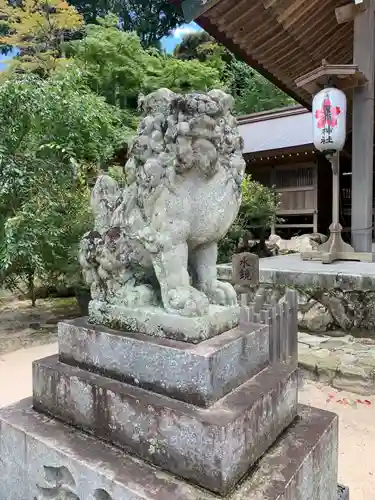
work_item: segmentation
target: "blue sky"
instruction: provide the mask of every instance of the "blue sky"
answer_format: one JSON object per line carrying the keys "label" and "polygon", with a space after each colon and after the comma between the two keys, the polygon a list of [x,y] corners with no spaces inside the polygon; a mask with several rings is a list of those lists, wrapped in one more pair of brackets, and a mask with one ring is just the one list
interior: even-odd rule
{"label": "blue sky", "polygon": [[162,42],[162,47],[168,52],[173,52],[176,45],[180,43],[184,35],[188,33],[198,31],[201,29],[198,25],[194,23],[184,24],[175,29],[170,36],[163,39]]}
{"label": "blue sky", "polygon": [[0,55],[0,72],[6,65],[6,60],[10,59],[15,55],[17,54],[17,50],[15,48],[11,53],[6,56],[1,54]]}

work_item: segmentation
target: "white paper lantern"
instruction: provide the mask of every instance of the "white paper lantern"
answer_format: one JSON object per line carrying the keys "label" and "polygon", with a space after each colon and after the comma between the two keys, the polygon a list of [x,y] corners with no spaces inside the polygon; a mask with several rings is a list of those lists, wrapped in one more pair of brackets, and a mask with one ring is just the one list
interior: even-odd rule
{"label": "white paper lantern", "polygon": [[334,152],[342,150],[345,144],[346,138],[346,126],[347,102],[345,94],[341,91],[335,88],[325,88],[314,97],[313,104],[313,141],[316,148],[322,152]]}

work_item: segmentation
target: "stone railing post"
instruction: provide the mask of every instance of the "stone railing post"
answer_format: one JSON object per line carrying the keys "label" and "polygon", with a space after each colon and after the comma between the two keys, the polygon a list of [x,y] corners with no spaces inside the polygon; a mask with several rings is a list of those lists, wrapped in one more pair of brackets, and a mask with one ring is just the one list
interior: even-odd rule
{"label": "stone railing post", "polygon": [[288,289],[284,297],[279,301],[272,299],[268,302],[266,291],[259,283],[259,258],[255,255],[247,253],[233,255],[233,282],[240,298],[241,308],[241,322],[267,325],[269,332],[269,363],[284,362],[297,366],[298,362],[298,310],[297,293],[293,290]]}

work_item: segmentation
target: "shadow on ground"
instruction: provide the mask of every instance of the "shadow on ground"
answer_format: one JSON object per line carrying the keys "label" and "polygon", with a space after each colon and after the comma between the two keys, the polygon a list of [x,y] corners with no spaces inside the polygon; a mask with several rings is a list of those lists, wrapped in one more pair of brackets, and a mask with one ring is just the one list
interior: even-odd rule
{"label": "shadow on ground", "polygon": [[37,301],[36,307],[31,307],[30,301],[19,299],[8,295],[0,298],[0,354],[14,351],[21,348],[56,342],[57,336],[57,323],[61,320],[80,316],[80,311],[75,298],[61,298],[41,299]]}

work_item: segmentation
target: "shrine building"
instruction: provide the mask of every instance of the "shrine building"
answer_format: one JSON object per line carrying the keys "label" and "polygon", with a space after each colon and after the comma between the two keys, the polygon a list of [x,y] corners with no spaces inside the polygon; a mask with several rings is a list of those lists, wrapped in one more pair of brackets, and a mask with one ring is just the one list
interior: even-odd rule
{"label": "shrine building", "polygon": [[[239,130],[244,140],[244,154],[247,164],[247,172],[251,174],[253,179],[267,186],[274,186],[281,195],[281,205],[277,214],[280,220],[275,230],[284,237],[311,232],[319,232],[327,234],[331,219],[332,178],[330,165],[324,156],[314,149],[311,124],[312,118],[310,111],[299,105],[239,117]],[[350,238],[351,199],[351,174],[349,157],[344,152],[341,163],[341,207],[340,218],[343,228],[344,239]]]}
{"label": "shrine building", "polygon": [[312,138],[312,101],[314,96],[328,84],[344,91],[348,100],[347,139],[341,156],[340,195],[340,220],[343,227],[343,236],[351,241],[356,252],[371,252],[374,227],[374,152],[375,0],[182,0],[181,4],[187,22],[193,20],[222,44],[294,99],[299,106],[241,117],[240,128],[245,141],[245,152],[248,168],[256,180],[275,187],[283,196],[279,215],[284,219],[284,228],[293,231],[305,230],[326,232],[331,219],[332,196],[331,191],[332,174],[329,162],[314,149]]}

